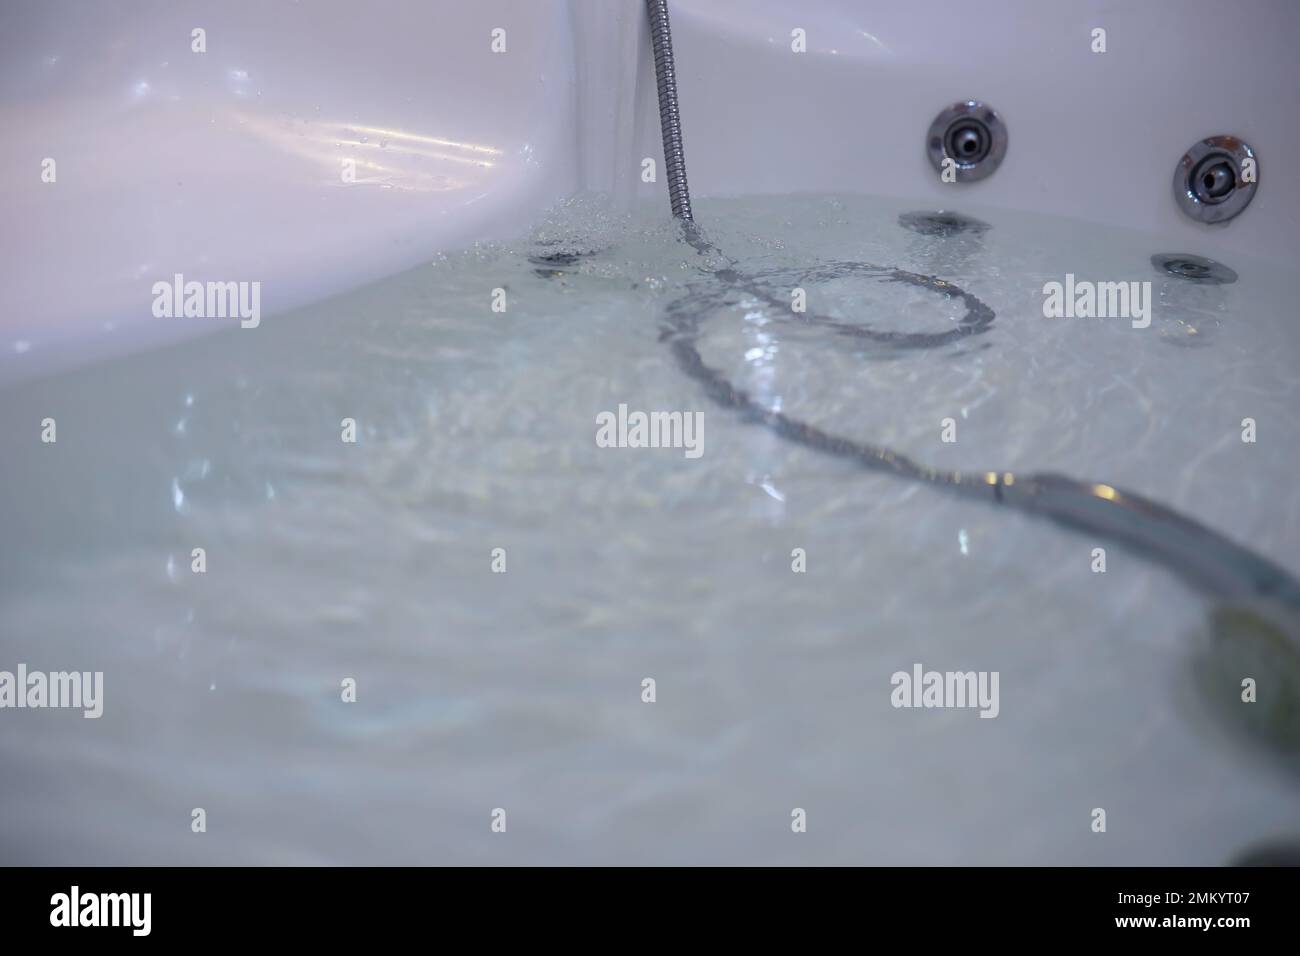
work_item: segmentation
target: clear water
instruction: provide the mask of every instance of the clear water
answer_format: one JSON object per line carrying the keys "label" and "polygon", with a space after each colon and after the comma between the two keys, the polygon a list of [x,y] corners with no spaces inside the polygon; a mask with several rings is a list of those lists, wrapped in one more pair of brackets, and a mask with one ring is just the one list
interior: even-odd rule
{"label": "clear water", "polygon": [[[713,406],[660,342],[663,314],[700,266],[658,207],[628,215],[577,200],[522,240],[458,253],[291,316],[1,392],[0,668],[104,670],[105,715],[96,722],[69,711],[0,711],[0,857],[4,862],[517,863],[1223,863],[1254,843],[1300,834],[1300,779],[1293,762],[1215,716],[1190,676],[1211,605],[1173,577],[1105,541],[826,459]],[[1176,507],[1300,574],[1300,489],[1294,479],[1300,356],[1291,274],[1221,252],[1083,224],[969,209],[993,226],[985,235],[927,239],[896,224],[907,205],[855,198],[786,197],[696,203],[712,239],[749,271],[858,259],[946,277],[998,312],[992,331],[937,350],[884,356],[867,344],[784,323],[752,301],[723,310],[704,325],[699,350],[754,395],[830,432],[891,447],[943,468],[1049,470],[1116,483]],[[963,310],[931,292],[862,277],[809,285],[810,308],[882,328],[946,328]],[[1096,280],[1151,279],[1156,300],[1150,329],[1115,319],[1044,319],[1042,284],[1069,274]],[[934,669],[1000,671],[1000,715],[890,707],[890,675],[917,662]],[[705,412],[704,452],[597,448],[595,416],[618,407]],[[1239,283],[1207,288],[1155,274],[1153,252],[1208,253],[1238,270]],[[57,418],[58,443],[40,444],[39,420]],[[190,573],[193,547],[206,548],[208,573]],[[1092,548],[1107,547],[1107,573],[1091,572]],[[528,256],[583,253],[547,269]],[[808,833],[791,833],[793,807],[808,811]],[[359,423],[355,445],[339,440],[343,417]],[[193,807],[207,810],[208,833],[191,833]],[[1091,832],[1092,808],[1107,809],[1107,833]],[[806,549],[807,573],[791,573],[791,549]],[[1240,441],[1244,417],[1257,420],[1258,442]],[[340,701],[343,678],[357,680],[357,703]],[[490,832],[495,807],[507,809],[507,833]],[[507,573],[491,572],[492,549],[506,549]],[[507,312],[490,310],[494,287],[507,289]],[[957,442],[940,441],[941,419],[955,419]],[[645,677],[657,681],[657,702],[640,701]]]}

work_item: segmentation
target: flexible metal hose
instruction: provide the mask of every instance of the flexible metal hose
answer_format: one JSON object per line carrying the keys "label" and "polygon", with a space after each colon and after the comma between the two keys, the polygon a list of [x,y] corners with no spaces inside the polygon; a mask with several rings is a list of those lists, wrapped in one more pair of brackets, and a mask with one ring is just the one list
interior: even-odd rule
{"label": "flexible metal hose", "polygon": [[667,5],[667,0],[646,0],[650,23],[651,40],[654,57],[666,175],[673,217],[689,221],[693,220],[686,171],[676,87],[675,65]]}

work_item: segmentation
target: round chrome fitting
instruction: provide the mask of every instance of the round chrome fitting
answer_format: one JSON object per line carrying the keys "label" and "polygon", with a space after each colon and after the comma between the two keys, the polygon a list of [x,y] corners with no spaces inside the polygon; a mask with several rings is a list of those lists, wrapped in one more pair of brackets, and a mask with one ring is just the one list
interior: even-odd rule
{"label": "round chrome fitting", "polygon": [[1150,261],[1157,271],[1183,279],[1203,284],[1212,285],[1230,284],[1237,281],[1238,275],[1233,269],[1212,259],[1191,254],[1179,253],[1175,254],[1153,254]]}
{"label": "round chrome fitting", "polygon": [[899,225],[922,235],[941,238],[946,238],[964,233],[982,234],[990,228],[989,224],[977,219],[955,212],[943,210],[915,211],[900,214],[898,218]]}
{"label": "round chrome fitting", "polygon": [[1209,223],[1225,222],[1240,214],[1253,199],[1258,180],[1258,162],[1250,146],[1236,137],[1223,135],[1207,138],[1193,145],[1179,161],[1174,171],[1173,184],[1178,205],[1185,214],[1200,222]]}
{"label": "round chrome fitting", "polygon": [[1007,128],[999,116],[989,105],[971,100],[953,104],[941,112],[932,123],[927,134],[927,152],[933,167],[943,173],[946,160],[951,160],[955,181],[970,182],[985,178],[997,169],[1005,154],[1008,142]]}

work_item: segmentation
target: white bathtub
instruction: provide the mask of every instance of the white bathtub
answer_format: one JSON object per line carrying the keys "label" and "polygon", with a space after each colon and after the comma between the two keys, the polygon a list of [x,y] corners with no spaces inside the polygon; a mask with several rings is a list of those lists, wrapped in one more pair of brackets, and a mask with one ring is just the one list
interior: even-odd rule
{"label": "white bathtub", "polygon": [[[781,306],[724,283],[670,223],[645,9],[633,0],[81,2],[9,3],[0,15],[0,102],[15,168],[0,184],[7,220],[0,305],[0,669],[103,672],[103,714],[0,709],[0,863],[945,863],[1219,864],[1300,832],[1294,717],[1275,702],[1300,672],[1294,634],[1218,621],[1241,612],[1114,541],[859,467],[719,403],[682,342],[767,410],[1011,490],[1013,477],[1055,471],[1094,483],[1095,497],[1137,492],[1192,517],[1295,577],[1300,569],[1293,271],[1300,196],[1287,170],[1300,136],[1282,93],[1300,88],[1291,3],[911,2],[672,0],[685,147],[698,225]],[[1178,211],[1172,172],[1187,147],[1216,133],[1242,137],[1260,160],[1255,200],[1232,222],[1208,227]],[[980,182],[943,183],[926,154],[926,130],[942,108],[974,97],[996,108],[1010,131],[1005,161]],[[1046,316],[1044,284],[1076,276],[1150,283],[1148,326]],[[895,706],[890,677],[920,667],[1001,674],[998,715]],[[703,415],[704,454],[602,447],[595,423],[623,405]],[[184,281],[259,283],[259,319],[156,314],[156,284]],[[851,337],[858,322],[893,330],[962,322],[964,308],[997,313],[986,330],[940,348],[891,353]],[[1153,269],[1157,253],[1207,255],[1240,273],[1235,285],[1197,285]],[[984,232],[918,236],[899,215],[940,208],[980,217]],[[1261,678],[1259,722],[1244,728],[1214,708],[1243,675]],[[796,287],[840,324],[810,330],[784,313]]]}

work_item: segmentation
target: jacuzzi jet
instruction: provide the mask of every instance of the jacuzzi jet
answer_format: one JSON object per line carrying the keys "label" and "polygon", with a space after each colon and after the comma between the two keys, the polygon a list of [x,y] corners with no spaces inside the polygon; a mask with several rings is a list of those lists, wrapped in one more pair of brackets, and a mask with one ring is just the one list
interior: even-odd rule
{"label": "jacuzzi jet", "polygon": [[576,264],[580,261],[581,255],[576,253],[550,253],[552,254],[530,256],[529,261],[535,265],[548,266],[571,266]]}
{"label": "jacuzzi jet", "polygon": [[986,127],[976,122],[956,124],[949,130],[947,146],[948,155],[960,158],[961,161],[971,163],[978,162],[987,156],[990,143],[990,136]]}
{"label": "jacuzzi jet", "polygon": [[975,181],[990,175],[999,165],[1005,155],[1008,139],[1006,128],[1000,117],[993,109],[978,101],[972,100],[953,104],[941,112],[932,123],[927,134],[927,151],[932,164],[941,174],[950,173],[958,183]]}
{"label": "jacuzzi jet", "polygon": [[1238,275],[1233,269],[1212,259],[1185,253],[1157,254],[1151,256],[1151,264],[1159,271],[1180,278],[1208,285],[1230,284],[1237,281]]}
{"label": "jacuzzi jet", "polygon": [[1176,199],[1182,211],[1192,218],[1205,223],[1225,222],[1241,213],[1252,200],[1258,180],[1258,162],[1250,146],[1233,136],[1214,136],[1196,143],[1185,153],[1176,166],[1173,183]]}
{"label": "jacuzzi jet", "polygon": [[992,227],[983,221],[954,212],[938,210],[936,211],[916,211],[900,214],[898,218],[899,225],[922,235],[941,238],[946,238],[964,233],[981,234]]}
{"label": "jacuzzi jet", "polygon": [[[528,256],[528,261],[535,266],[534,273],[543,278],[553,278],[571,274],[573,270],[583,259],[591,256],[593,252],[572,248],[551,250]],[[538,243],[539,246],[552,246],[558,244],[552,241],[543,241]]]}
{"label": "jacuzzi jet", "polygon": [[1201,165],[1193,176],[1193,187],[1197,195],[1203,202],[1216,203],[1226,198],[1235,189],[1235,174],[1228,162],[1212,158]]}

